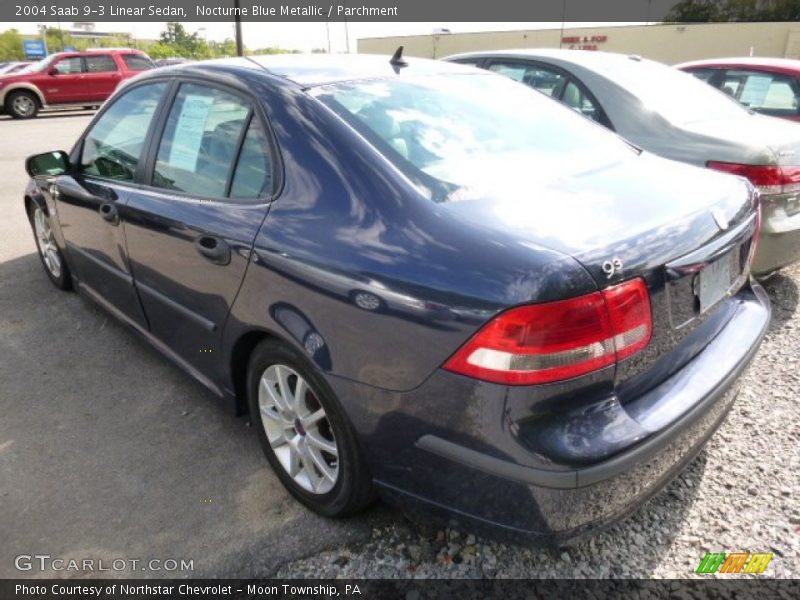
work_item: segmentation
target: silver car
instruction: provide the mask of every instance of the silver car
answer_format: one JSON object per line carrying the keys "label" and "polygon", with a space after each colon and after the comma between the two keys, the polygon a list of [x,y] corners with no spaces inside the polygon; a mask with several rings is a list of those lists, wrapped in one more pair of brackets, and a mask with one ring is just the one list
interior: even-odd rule
{"label": "silver car", "polygon": [[481,67],[513,78],[559,100],[646,150],[672,159],[744,176],[760,189],[762,201],[761,240],[753,270],[763,276],[800,259],[800,124],[756,114],[741,106],[724,94],[691,76],[660,63],[633,56],[601,52],[548,49],[528,49],[458,54],[445,60]]}

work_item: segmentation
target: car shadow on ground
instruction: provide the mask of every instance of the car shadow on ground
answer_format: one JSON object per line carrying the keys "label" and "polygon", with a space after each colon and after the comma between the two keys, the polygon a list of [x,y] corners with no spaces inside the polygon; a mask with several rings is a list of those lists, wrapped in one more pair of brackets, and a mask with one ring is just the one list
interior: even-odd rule
{"label": "car shadow on ground", "polygon": [[[0,462],[4,480],[13,483],[0,493],[3,509],[0,514],[4,553],[0,555],[0,577],[30,576],[13,571],[13,553],[33,546],[54,556],[111,560],[115,558],[170,558],[194,560],[193,577],[269,576],[286,562],[369,539],[372,524],[384,511],[381,507],[353,519],[338,521],[319,517],[292,499],[269,468],[248,419],[234,416],[233,410],[167,360],[143,339],[85,297],[57,290],[47,279],[37,254],[29,254],[0,263],[0,432]],[[116,575],[162,577],[164,572],[147,574],[123,572]],[[186,577],[187,572],[165,574]]]}
{"label": "car shadow on ground", "polygon": [[800,292],[794,279],[785,273],[779,272],[774,275],[762,283],[769,296],[772,309],[772,317],[769,331],[774,332],[783,328],[796,316],[800,299]]}
{"label": "car shadow on ground", "polygon": [[[35,118],[38,119],[46,119],[72,117],[84,117],[92,115],[96,112],[93,108],[90,110],[81,110],[59,111],[44,111],[39,113]],[[0,113],[0,121],[19,121],[9,115]]]}

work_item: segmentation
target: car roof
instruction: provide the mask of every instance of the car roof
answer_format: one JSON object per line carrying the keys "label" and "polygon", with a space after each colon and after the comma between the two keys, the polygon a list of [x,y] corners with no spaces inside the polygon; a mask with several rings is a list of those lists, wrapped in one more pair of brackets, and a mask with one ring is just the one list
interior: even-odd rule
{"label": "car roof", "polygon": [[550,58],[591,68],[633,60],[642,61],[642,56],[601,51],[578,50],[551,48],[523,48],[521,49],[513,49],[462,53],[446,57],[442,60],[452,61],[467,58],[477,58],[498,57],[530,59],[543,58]]}
{"label": "car roof", "polygon": [[678,68],[685,68],[710,66],[746,66],[776,68],[781,70],[800,71],[800,60],[794,59],[766,57],[728,57],[724,58],[720,58],[691,61],[675,65]]}
{"label": "car roof", "polygon": [[47,58],[62,56],[78,56],[98,54],[126,53],[133,54],[146,54],[142,50],[130,48],[94,48],[85,50],[65,51],[50,53]]}
{"label": "car roof", "polygon": [[474,72],[472,68],[435,60],[412,58],[405,59],[406,66],[397,66],[390,64],[390,55],[370,55],[364,54],[350,55],[288,54],[279,54],[230,58],[190,63],[169,67],[173,73],[202,70],[206,68],[234,67],[261,70],[304,87],[311,87],[347,81],[394,77],[401,77],[405,75],[436,75],[448,73]]}

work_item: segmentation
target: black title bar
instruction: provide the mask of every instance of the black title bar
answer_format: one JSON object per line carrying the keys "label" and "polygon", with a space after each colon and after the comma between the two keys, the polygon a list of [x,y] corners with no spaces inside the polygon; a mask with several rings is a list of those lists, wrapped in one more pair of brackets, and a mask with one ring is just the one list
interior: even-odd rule
{"label": "black title bar", "polygon": [[0,22],[79,21],[107,22],[112,21],[153,22],[233,21],[237,15],[244,22],[311,22],[315,21],[414,22],[593,21],[599,22],[620,21],[662,21],[679,0],[341,0],[337,1],[281,0],[240,0],[238,10],[232,0],[3,0],[0,4]]}
{"label": "black title bar", "polygon": [[0,598],[6,600],[32,598],[39,600],[82,600],[95,597],[107,600],[150,599],[155,600],[192,599],[196,600],[295,599],[389,600],[414,598],[418,600],[453,598],[489,600],[509,600],[539,598],[564,598],[601,600],[624,597],[647,598],[735,598],[744,599],[800,597],[800,584],[797,580],[753,579],[717,579],[714,575],[690,580],[454,580],[290,580],[283,579],[251,580],[212,579],[208,580],[176,579],[149,580],[139,579],[50,579],[0,580]]}

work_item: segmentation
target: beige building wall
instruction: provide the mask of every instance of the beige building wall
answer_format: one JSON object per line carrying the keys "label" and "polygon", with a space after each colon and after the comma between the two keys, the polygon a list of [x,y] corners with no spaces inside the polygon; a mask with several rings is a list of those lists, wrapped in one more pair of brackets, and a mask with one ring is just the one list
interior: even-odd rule
{"label": "beige building wall", "polygon": [[441,34],[358,39],[358,53],[391,54],[402,44],[406,55],[430,58],[439,58],[461,52],[517,48],[591,46],[595,49],[638,55],[668,63],[676,63],[696,59],[735,56],[759,56],[800,58],[800,23],[792,22],[770,23],[659,24],[646,26],[604,26],[588,28],[564,28],[563,38],[581,38],[579,43],[569,41],[561,44],[562,34],[560,29]]}

